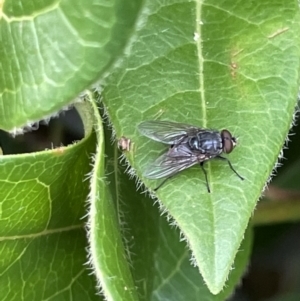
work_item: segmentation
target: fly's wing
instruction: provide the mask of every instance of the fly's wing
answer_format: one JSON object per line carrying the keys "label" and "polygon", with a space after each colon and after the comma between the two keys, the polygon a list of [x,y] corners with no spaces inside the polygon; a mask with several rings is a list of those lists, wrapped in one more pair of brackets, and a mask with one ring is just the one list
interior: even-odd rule
{"label": "fly's wing", "polygon": [[187,145],[181,144],[171,148],[164,154],[154,161],[154,163],[148,167],[145,171],[143,175],[147,178],[152,179],[157,179],[166,177],[171,176],[194,165],[199,162],[202,162],[208,159],[204,154],[192,152]]}
{"label": "fly's wing", "polygon": [[187,124],[165,121],[146,121],[139,124],[138,127],[139,131],[145,136],[156,141],[171,145],[180,143],[185,138],[189,136],[195,136],[201,129],[192,126]]}

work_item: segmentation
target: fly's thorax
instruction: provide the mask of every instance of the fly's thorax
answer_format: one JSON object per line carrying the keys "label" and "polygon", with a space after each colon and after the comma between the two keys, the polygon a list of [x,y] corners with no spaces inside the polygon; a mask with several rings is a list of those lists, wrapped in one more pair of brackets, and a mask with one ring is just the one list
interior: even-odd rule
{"label": "fly's thorax", "polygon": [[189,143],[190,146],[192,150],[196,150],[201,152],[201,153],[214,156],[218,155],[222,152],[223,148],[223,144],[222,139],[220,132],[216,131],[206,130],[208,131],[202,131],[198,133],[195,137],[190,138]]}

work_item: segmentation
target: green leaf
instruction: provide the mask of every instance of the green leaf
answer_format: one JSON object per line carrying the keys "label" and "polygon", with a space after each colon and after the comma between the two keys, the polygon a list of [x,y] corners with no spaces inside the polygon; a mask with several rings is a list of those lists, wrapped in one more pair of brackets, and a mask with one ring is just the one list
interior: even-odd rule
{"label": "green leaf", "polygon": [[[239,138],[237,147],[228,157],[237,171],[246,178],[243,182],[234,174],[225,162],[213,161],[206,166],[212,193],[208,194],[205,185],[204,176],[198,167],[192,168],[169,180],[157,193],[160,202],[178,225],[187,241],[206,284],[213,294],[219,293],[224,285],[256,203],[278,157],[291,123],[297,96],[299,77],[299,8],[296,2],[257,1],[237,4],[215,1],[203,2],[173,1],[169,0],[162,2],[151,2],[145,4],[138,32],[129,54],[109,78],[103,92],[103,100],[118,137],[125,136],[135,144],[128,158],[140,177],[145,168],[167,148],[138,134],[137,125],[143,120],[160,119],[193,124],[200,127],[221,129],[226,128]],[[153,189],[160,183],[144,179],[147,186]]]}
{"label": "green leaf", "polygon": [[[109,139],[112,132],[105,127],[106,142],[106,161],[107,187],[110,189],[122,236],[127,255],[127,259],[130,264],[131,272],[133,278],[141,300],[209,300],[213,301],[224,300],[230,296],[234,291],[246,269],[252,247],[252,232],[250,226],[246,234],[234,263],[234,268],[230,274],[224,290],[218,295],[211,294],[199,273],[197,267],[193,267],[190,259],[191,255],[184,241],[180,241],[180,230],[169,226],[165,216],[161,216],[157,204],[153,205],[147,196],[135,190],[135,182],[124,173],[126,167],[118,164],[120,154],[117,150],[116,143],[112,145]],[[116,256],[115,261],[120,260]]]}
{"label": "green leaf", "polygon": [[10,131],[53,114],[74,100],[78,94],[95,82],[109,69],[123,50],[129,38],[141,2],[133,0],[126,1],[118,0],[113,2],[100,0],[90,1],[79,1],[65,0],[63,1],[5,1],[1,7],[2,17],[0,22],[1,36],[1,46],[0,50],[1,64],[0,88],[1,92],[0,103],[0,128]]}
{"label": "green leaf", "polygon": [[155,260],[155,274],[152,300],[176,300],[180,301],[189,300],[195,300],[220,301],[227,300],[234,292],[247,267],[251,249],[251,230],[247,231],[245,238],[235,259],[234,268],[227,279],[226,286],[219,294],[215,295],[211,293],[200,276],[197,268],[191,266],[190,257],[190,253],[183,242],[178,242],[178,231],[173,231],[161,217],[160,222],[160,240],[156,253]]}
{"label": "green leaf", "polygon": [[91,175],[91,183],[90,202],[89,219],[90,257],[93,268],[102,288],[103,293],[107,300],[138,300],[137,294],[126,257],[126,255],[121,236],[119,223],[113,198],[108,184],[105,180],[104,149],[104,136],[102,126],[102,122],[96,104],[93,102],[95,125],[95,130],[97,134],[97,148],[94,161],[94,166]]}
{"label": "green leaf", "polygon": [[[0,198],[1,202],[0,217],[0,252],[1,256],[0,267],[0,299],[9,301],[32,300],[100,300],[96,295],[95,280],[86,269],[87,255],[85,250],[87,243],[83,217],[85,213],[84,205],[88,194],[89,183],[82,180],[90,170],[90,154],[94,149],[95,137],[92,133],[92,129],[88,122],[91,118],[85,118],[85,125],[86,137],[78,143],[68,146],[36,153],[2,156],[0,173],[1,183]],[[89,107],[83,103],[76,106],[81,116],[88,115]]]}
{"label": "green leaf", "polygon": [[165,217],[160,215],[157,204],[154,206],[147,198],[142,196],[138,193],[133,194],[134,182],[125,180],[123,176],[119,175],[121,185],[119,193],[122,199],[119,206],[122,219],[122,223],[126,228],[124,241],[125,240],[131,255],[132,273],[137,287],[142,300],[170,300],[174,301],[189,300],[198,300],[217,301],[226,300],[234,291],[246,269],[251,251],[252,234],[250,229],[246,233],[245,238],[235,260],[234,268],[230,274],[224,290],[217,295],[213,295],[208,289],[199,273],[198,268],[193,266],[190,259],[191,255],[184,241],[180,241],[180,233],[179,229],[171,228]]}

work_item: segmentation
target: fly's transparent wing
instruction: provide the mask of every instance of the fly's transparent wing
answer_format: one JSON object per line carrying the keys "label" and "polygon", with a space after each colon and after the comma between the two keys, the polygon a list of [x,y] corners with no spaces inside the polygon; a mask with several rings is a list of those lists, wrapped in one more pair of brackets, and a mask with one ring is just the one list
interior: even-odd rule
{"label": "fly's transparent wing", "polygon": [[152,179],[157,179],[166,177],[171,176],[194,165],[199,162],[202,162],[208,159],[204,154],[192,152],[187,145],[183,144],[170,148],[166,153],[162,155],[151,164],[145,171],[143,175],[147,178]]}
{"label": "fly's transparent wing", "polygon": [[195,136],[202,129],[187,124],[165,121],[146,121],[139,124],[138,127],[139,131],[145,136],[151,139],[167,144],[177,144],[184,140],[187,136]]}

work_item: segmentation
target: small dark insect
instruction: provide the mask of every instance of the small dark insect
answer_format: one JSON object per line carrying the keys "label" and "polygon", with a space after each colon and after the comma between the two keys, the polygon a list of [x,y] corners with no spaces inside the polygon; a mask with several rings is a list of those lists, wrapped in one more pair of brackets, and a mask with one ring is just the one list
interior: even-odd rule
{"label": "small dark insect", "polygon": [[225,129],[221,131],[214,130],[195,127],[191,125],[165,121],[145,121],[138,125],[139,131],[145,136],[159,142],[170,145],[169,150],[155,160],[154,163],[147,168],[143,175],[147,178],[152,179],[166,178],[155,190],[157,190],[169,179],[179,172],[199,163],[200,166],[204,173],[208,192],[210,192],[210,188],[208,182],[207,173],[204,167],[204,163],[213,158],[219,159],[227,162],[232,171],[242,180],[245,179],[237,173],[228,159],[220,155],[224,152],[228,154],[233,150],[236,145],[236,138],[232,136],[230,132]]}
{"label": "small dark insect", "polygon": [[129,151],[130,149],[131,144],[131,140],[130,139],[123,136],[118,140],[118,146],[120,150],[125,151]]}

